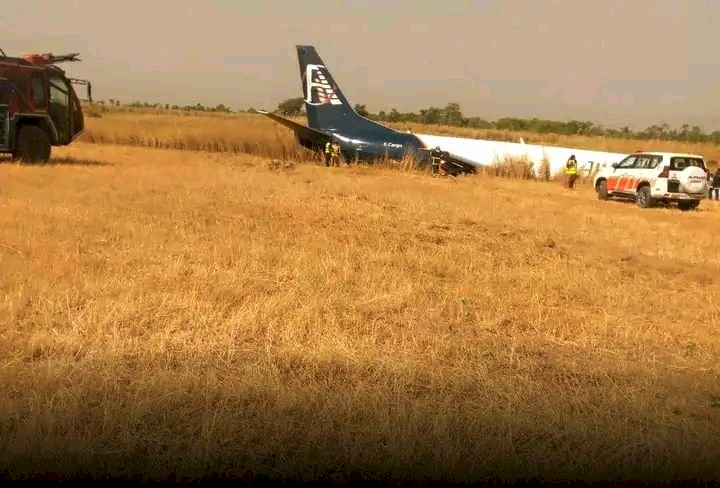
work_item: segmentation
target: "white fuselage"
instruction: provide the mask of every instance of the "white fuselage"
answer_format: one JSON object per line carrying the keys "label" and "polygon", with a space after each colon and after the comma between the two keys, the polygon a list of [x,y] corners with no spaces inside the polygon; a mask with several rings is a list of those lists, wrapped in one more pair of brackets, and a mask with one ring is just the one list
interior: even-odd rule
{"label": "white fuselage", "polygon": [[533,170],[536,175],[544,158],[549,162],[550,173],[554,175],[564,170],[568,158],[574,154],[580,168],[590,168],[590,162],[594,163],[594,168],[608,166],[625,158],[628,154],[570,148],[486,140],[459,138],[433,135],[415,134],[427,147],[432,148],[439,146],[442,151],[447,151],[454,156],[458,156],[477,166],[491,166],[507,157],[516,158],[526,157],[528,161],[533,163]]}

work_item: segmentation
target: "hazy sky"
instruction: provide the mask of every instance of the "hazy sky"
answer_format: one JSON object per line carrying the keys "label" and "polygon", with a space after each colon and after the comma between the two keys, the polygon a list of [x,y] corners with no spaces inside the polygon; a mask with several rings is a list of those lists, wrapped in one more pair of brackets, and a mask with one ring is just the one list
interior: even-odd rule
{"label": "hazy sky", "polygon": [[371,111],[394,108],[407,111],[458,101],[464,113],[493,119],[508,116],[592,120],[612,126],[642,127],[665,120],[672,125],[696,122],[705,129],[720,129],[720,24],[720,0],[313,0],[112,0],[2,0],[0,47],[10,54],[34,52],[81,52],[82,63],[66,65],[70,76],[92,79],[95,98],[168,103],[223,103],[234,108],[274,108],[284,99],[302,95],[295,44],[313,44],[350,102],[366,104]]}

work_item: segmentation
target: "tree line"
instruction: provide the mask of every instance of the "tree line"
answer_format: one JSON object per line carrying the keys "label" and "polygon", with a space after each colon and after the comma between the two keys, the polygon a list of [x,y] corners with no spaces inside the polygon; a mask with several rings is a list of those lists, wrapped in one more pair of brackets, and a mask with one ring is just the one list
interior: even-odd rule
{"label": "tree line", "polygon": [[[544,134],[600,136],[625,139],[675,141],[694,143],[706,142],[720,144],[720,131],[705,132],[697,125],[684,124],[679,127],[671,127],[668,123],[655,124],[641,130],[633,130],[627,126],[619,128],[606,127],[591,121],[582,121],[576,120],[562,121],[534,118],[503,117],[496,120],[489,120],[476,116],[464,116],[459,103],[449,103],[442,107],[428,107],[415,112],[401,112],[394,108],[389,111],[382,110],[373,114],[362,104],[356,104],[353,108],[360,115],[375,121],[391,123],[415,123],[459,127]],[[102,106],[148,108],[193,112],[228,113],[256,113],[254,108],[233,111],[223,104],[212,106],[205,106],[199,103],[192,105],[176,105],[142,102],[136,102],[121,104],[118,100],[110,99],[106,101],[99,101],[95,103]],[[304,114],[305,105],[303,97],[295,97],[282,101],[274,112],[286,116],[299,116]]]}
{"label": "tree line", "polygon": [[192,105],[183,105],[140,102],[138,101],[122,104],[119,100],[111,99],[106,100],[100,100],[95,102],[96,105],[104,106],[117,107],[142,108],[165,110],[177,110],[191,112],[189,111],[232,113],[233,111],[222,103],[215,106],[206,106],[199,103]]}
{"label": "tree line", "polygon": [[[627,126],[616,128],[605,127],[592,121],[582,121],[576,120],[560,121],[536,118],[527,119],[514,117],[504,117],[493,121],[475,116],[464,116],[458,103],[449,103],[444,107],[430,107],[414,112],[400,112],[394,108],[387,112],[383,110],[373,114],[367,110],[366,105],[356,104],[353,108],[359,115],[378,122],[401,123],[414,123],[483,129],[526,132],[544,134],[599,136],[627,139],[679,141],[692,143],[705,142],[720,144],[720,131],[703,132],[699,126],[686,124],[675,128],[666,123],[652,125],[642,130],[633,130]],[[295,116],[304,114],[304,101],[302,97],[286,99],[279,104],[276,113],[288,116]]]}

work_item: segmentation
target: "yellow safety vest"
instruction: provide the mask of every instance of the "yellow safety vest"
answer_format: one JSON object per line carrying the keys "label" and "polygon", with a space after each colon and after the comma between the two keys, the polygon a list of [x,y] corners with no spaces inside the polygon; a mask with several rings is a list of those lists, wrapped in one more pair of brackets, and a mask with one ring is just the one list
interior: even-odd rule
{"label": "yellow safety vest", "polygon": [[574,175],[577,174],[577,162],[572,160],[569,160],[566,166],[566,174],[570,175]]}
{"label": "yellow safety vest", "polygon": [[325,149],[325,153],[331,153],[331,144],[330,142],[326,142]]}
{"label": "yellow safety vest", "polygon": [[339,156],[340,152],[340,146],[338,145],[334,145],[332,148],[332,152],[333,156]]}

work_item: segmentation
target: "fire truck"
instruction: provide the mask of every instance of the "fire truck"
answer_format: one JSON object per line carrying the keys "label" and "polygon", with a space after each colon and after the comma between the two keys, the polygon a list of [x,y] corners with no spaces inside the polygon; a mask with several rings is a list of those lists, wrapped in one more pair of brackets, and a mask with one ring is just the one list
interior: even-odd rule
{"label": "fire truck", "polygon": [[33,54],[16,57],[7,56],[0,48],[0,153],[10,153],[14,160],[36,163],[49,161],[52,146],[65,146],[77,139],[84,129],[84,118],[80,99],[75,92],[74,85],[85,85],[87,90],[86,101],[92,102],[91,93],[91,85],[89,81],[66,77],[65,71],[57,66],[58,63],[80,61],[77,53],[63,55],[43,54]]}

